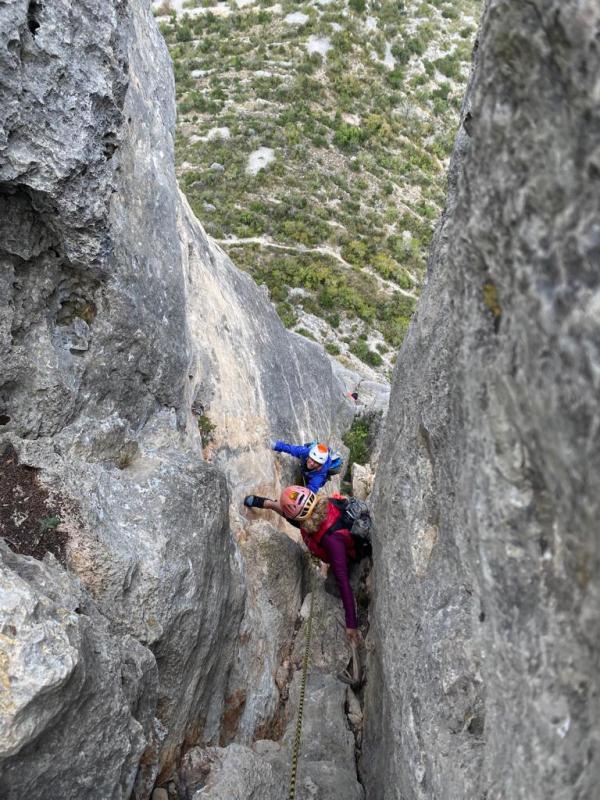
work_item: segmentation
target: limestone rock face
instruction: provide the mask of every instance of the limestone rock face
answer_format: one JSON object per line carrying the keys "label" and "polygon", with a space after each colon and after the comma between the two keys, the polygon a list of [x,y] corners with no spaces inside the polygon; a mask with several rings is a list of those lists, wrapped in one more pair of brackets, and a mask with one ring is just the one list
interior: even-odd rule
{"label": "limestone rock face", "polygon": [[357,498],[363,500],[367,500],[371,493],[375,476],[369,465],[364,466],[353,462],[351,475],[352,479],[352,495]]}
{"label": "limestone rock face", "polygon": [[[297,800],[309,800],[315,796],[328,800],[337,800],[343,798],[350,800],[364,800],[364,792],[356,777],[354,748],[355,742],[345,714],[346,686],[334,677],[312,669],[307,682],[300,754],[298,765]],[[267,753],[265,757],[280,776],[281,785],[286,786],[289,779],[290,759],[295,732],[296,721],[292,716],[283,740],[284,748],[278,753]],[[297,709],[300,685],[300,673],[296,673],[290,694],[291,707]]]}
{"label": "limestone rock face", "polygon": [[[284,330],[265,294],[209,241],[177,190],[173,158],[174,90],[169,56],[145,0],[90,0],[84,4],[7,1],[0,11],[0,450],[10,441],[23,468],[35,468],[40,490],[48,494],[48,516],[65,542],[64,564],[44,565],[64,589],[52,589],[42,569],[22,591],[27,609],[38,604],[49,621],[38,641],[51,643],[54,661],[40,659],[27,684],[27,702],[16,721],[9,714],[1,739],[0,771],[11,778],[11,797],[47,798],[44,774],[66,774],[78,797],[148,798],[157,777],[169,775],[184,744],[217,744],[223,732],[247,738],[270,717],[279,699],[274,673],[300,600],[296,590],[302,574],[297,545],[282,538],[280,551],[266,535],[249,544],[246,524],[254,519],[239,503],[250,488],[274,496],[292,475],[292,466],[275,461],[267,441],[277,437],[300,441],[316,437],[337,443],[354,410],[322,349]],[[33,622],[16,625],[10,603],[0,619],[0,632],[18,640],[13,647],[0,636],[0,660],[8,707],[18,710],[23,648]],[[13,555],[6,564],[8,586],[24,568],[24,555]],[[284,579],[263,590],[260,578],[285,561]],[[3,537],[27,522],[9,513]],[[230,713],[242,690],[246,702],[243,716]],[[96,648],[102,654],[97,670],[89,663]],[[56,778],[56,796],[70,795]],[[76,741],[82,731],[88,738],[78,751]]]}
{"label": "limestone rock face", "polygon": [[185,800],[202,800],[206,798],[213,800],[230,800],[234,797],[246,799],[259,797],[263,800],[277,800],[282,794],[282,788],[269,762],[261,758],[248,747],[237,744],[232,744],[225,748],[213,747],[202,750],[195,748],[185,756],[182,768],[184,779],[180,785]]}
{"label": "limestone rock face", "polygon": [[[260,738],[243,746],[235,743],[223,748],[194,748],[186,753],[179,771],[179,792],[183,800],[223,800],[235,797],[241,800],[274,800],[286,795],[289,785],[300,695],[301,679],[312,593],[314,598],[309,665],[304,701],[303,721],[297,773],[296,797],[300,800],[311,800],[318,797],[322,800],[364,800],[365,793],[356,775],[355,747],[362,730],[362,713],[359,700],[338,676],[348,665],[351,652],[344,634],[344,617],[341,600],[333,591],[334,582],[307,564],[303,583],[310,591],[305,597],[300,611],[295,642],[277,675],[283,701],[276,723],[266,734],[275,738]],[[363,561],[361,567],[353,570],[351,581],[356,595],[367,564]]]}
{"label": "limestone rock face", "polygon": [[[41,482],[70,498],[69,508],[60,508],[60,518],[68,536],[67,564],[115,631],[153,648],[161,684],[152,713],[160,720],[137,737],[154,755],[147,782],[174,759],[186,735],[217,737],[237,626],[242,615],[243,589],[227,520],[228,494],[223,476],[203,462],[186,429],[191,351],[185,301],[186,291],[176,216],[178,197],[173,168],[172,133],[174,114],[169,59],[146,3],[89,3],[73,12],[72,4],[11,2],[1,14],[3,64],[12,66],[2,90],[4,113],[1,138],[3,301],[0,311],[2,338],[2,407],[4,428],[23,462],[39,468]],[[110,740],[112,727],[110,703],[94,708],[96,730]],[[115,785],[104,797],[120,796],[118,770],[104,777]],[[41,727],[36,749],[42,758],[47,744]],[[90,764],[72,763],[73,781]],[[43,676],[40,672],[40,701],[43,705]],[[32,781],[37,763],[30,763]]]}
{"label": "limestone rock face", "polygon": [[141,1],[90,3],[74,12],[71,2],[44,3],[10,0],[0,15],[1,108],[0,161],[2,268],[2,405],[12,431],[26,437],[55,434],[83,409],[101,418],[114,413],[138,426],[159,406],[183,407],[189,349],[185,315],[185,291],[178,250],[172,156],[173,102],[161,102],[172,91],[169,60],[146,4]]}
{"label": "limestone rock face", "polygon": [[594,797],[600,775],[598,746],[600,595],[598,500],[600,496],[600,413],[597,378],[600,365],[600,204],[599,5],[593,1],[550,0],[524,4],[490,0],[483,18],[476,66],[453,163],[449,204],[434,245],[427,285],[398,361],[373,499],[375,521],[375,595],[362,771],[372,800],[482,798],[489,800]]}
{"label": "limestone rock face", "polygon": [[[295,736],[297,711],[300,686],[300,672],[297,672],[292,683],[289,705],[292,712],[281,743],[268,740],[259,740],[251,747],[233,744],[225,748],[194,748],[185,755],[180,773],[180,791],[185,800],[229,800],[234,797],[244,800],[277,800],[287,793],[290,781],[292,749]],[[356,777],[354,736],[349,727],[345,711],[347,687],[333,676],[311,668],[306,688],[301,744],[298,764],[296,797],[300,800],[309,800],[316,797],[326,800],[364,800],[364,791]]]}
{"label": "limestone rock face", "polygon": [[277,530],[267,521],[250,524],[239,546],[246,566],[247,594],[244,616],[239,633],[240,643],[231,675],[228,692],[228,711],[220,738],[222,744],[233,740],[248,743],[255,739],[256,729],[269,724],[276,714],[280,699],[280,694],[275,675],[289,652],[302,599],[302,584],[304,559],[301,546]]}
{"label": "limestone rock face", "polygon": [[[15,555],[0,540],[0,617],[2,621],[2,649],[0,653],[0,681],[3,690],[0,705],[0,791],[3,798],[63,796],[87,798],[108,797],[128,798],[152,724],[156,702],[158,675],[154,655],[130,636],[112,635],[104,619],[92,608],[81,614],[85,594],[49,555],[47,563]],[[90,764],[97,765],[97,771],[90,772]]]}

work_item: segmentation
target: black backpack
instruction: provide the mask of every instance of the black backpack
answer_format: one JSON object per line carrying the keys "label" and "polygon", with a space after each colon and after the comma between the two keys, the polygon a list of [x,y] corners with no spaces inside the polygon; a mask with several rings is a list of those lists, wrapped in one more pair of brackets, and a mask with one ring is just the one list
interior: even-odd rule
{"label": "black backpack", "polygon": [[330,498],[330,502],[334,504],[342,513],[338,520],[328,529],[327,533],[343,529],[349,530],[351,534],[356,553],[356,560],[359,561],[366,557],[370,557],[372,553],[371,531],[372,521],[367,503],[356,498]]}

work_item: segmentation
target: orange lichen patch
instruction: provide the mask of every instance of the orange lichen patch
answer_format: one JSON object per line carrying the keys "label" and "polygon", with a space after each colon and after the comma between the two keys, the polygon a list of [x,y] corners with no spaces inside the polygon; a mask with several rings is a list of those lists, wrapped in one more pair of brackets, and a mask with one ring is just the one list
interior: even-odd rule
{"label": "orange lichen patch", "polygon": [[[10,658],[8,654],[2,646],[3,640],[7,638],[0,634],[0,660],[0,712],[7,715],[15,711],[16,706],[10,695],[10,677],[9,673],[10,663]],[[12,639],[9,643],[12,644]]]}
{"label": "orange lichen patch", "polygon": [[483,292],[483,301],[488,310],[490,311],[494,320],[494,328],[497,333],[502,315],[502,309],[500,303],[497,287],[493,282],[488,280],[483,285],[482,294]]}
{"label": "orange lichen patch", "polygon": [[159,786],[168,780],[176,770],[182,755],[182,746],[171,746],[162,752],[160,761],[158,774],[155,781],[155,785]]}
{"label": "orange lichen patch", "polygon": [[268,720],[258,727],[255,731],[253,739],[255,741],[266,739],[274,741],[280,741],[283,736],[289,717],[287,713],[287,704],[281,703],[273,716]]}
{"label": "orange lichen patch", "polygon": [[219,742],[220,746],[225,746],[233,740],[237,731],[238,725],[246,703],[246,695],[243,690],[239,689],[227,698],[226,697],[224,710],[221,721],[221,729]]}
{"label": "orange lichen patch", "polygon": [[[159,767],[159,771],[155,781],[155,786],[160,786],[170,780],[176,772],[185,753],[193,747],[205,747],[206,743],[203,738],[202,734],[205,724],[204,720],[192,726],[188,727],[184,736],[183,743],[166,748],[161,753]],[[157,715],[160,720],[160,715],[157,710]]]}
{"label": "orange lichen patch", "polygon": [[231,530],[235,541],[241,544],[245,543],[250,538],[247,529],[243,527],[239,526],[232,527]]}

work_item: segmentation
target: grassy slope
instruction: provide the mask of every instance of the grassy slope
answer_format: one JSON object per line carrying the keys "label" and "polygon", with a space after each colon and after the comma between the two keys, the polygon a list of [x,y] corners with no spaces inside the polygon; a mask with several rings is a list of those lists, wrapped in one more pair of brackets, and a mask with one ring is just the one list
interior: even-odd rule
{"label": "grassy slope", "polygon": [[[221,242],[236,264],[266,284],[285,324],[324,343],[328,350],[356,366],[358,358],[385,376],[404,335],[417,298],[433,227],[445,200],[445,174],[467,76],[481,0],[371,1],[365,8],[363,0],[271,4],[270,0],[231,0],[230,4],[207,0],[186,0],[184,9],[159,19],[174,61],[179,115],[176,149],[180,184],[208,233]],[[253,175],[247,171],[249,155],[260,147],[273,149],[273,162]],[[285,21],[292,11],[306,16],[303,22]],[[309,51],[312,47],[329,48],[326,55]]]}

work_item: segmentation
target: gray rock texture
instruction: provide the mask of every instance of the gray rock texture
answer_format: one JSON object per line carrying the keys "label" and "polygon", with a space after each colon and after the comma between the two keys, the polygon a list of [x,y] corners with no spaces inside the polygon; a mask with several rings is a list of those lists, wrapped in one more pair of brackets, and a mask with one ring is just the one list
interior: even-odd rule
{"label": "gray rock texture", "polygon": [[[10,441],[23,468],[36,468],[37,502],[48,506],[45,517],[3,515],[2,536],[9,538],[37,524],[50,525],[64,546],[64,563],[43,564],[21,591],[30,616],[40,615],[35,667],[24,680],[23,656],[35,621],[13,622],[12,584],[31,561],[22,553],[7,560],[7,604],[0,618],[0,631],[17,643],[0,640],[3,689],[0,767],[6,798],[63,796],[147,799],[156,781],[166,781],[184,746],[250,738],[256,729],[267,725],[280,700],[275,676],[300,600],[298,589],[302,576],[297,545],[260,528],[253,540],[240,500],[252,488],[275,497],[293,469],[274,460],[267,441],[277,436],[302,441],[318,436],[337,444],[354,411],[321,348],[284,330],[265,294],[209,241],[177,189],[173,159],[174,91],[170,60],[147,3],[142,0],[90,0],[82,4],[7,0],[0,9],[0,449]],[[8,503],[17,501],[18,485],[7,488]],[[36,534],[21,552],[40,546]],[[63,588],[51,589],[47,569]],[[46,639],[54,659],[42,658]]]}
{"label": "gray rock texture", "polygon": [[[364,800],[363,788],[357,781],[355,761],[355,740],[349,726],[345,711],[346,699],[346,686],[334,676],[312,669],[307,682],[302,731],[302,741],[298,765],[297,800],[310,800],[316,796],[325,800]],[[270,757],[271,763],[278,764],[283,784],[289,773],[289,759],[295,734],[296,720],[292,716],[283,740],[284,752],[289,758],[282,762],[281,753]],[[291,708],[297,708],[300,685],[300,673],[296,673],[290,694]]]}
{"label": "gray rock texture", "polygon": [[373,500],[376,525],[374,601],[362,768],[369,798],[380,800],[428,798],[439,800],[590,800],[597,796],[600,773],[600,648],[600,550],[598,532],[600,485],[600,267],[600,51],[600,8],[595,0],[516,3],[490,0],[483,17],[476,66],[452,167],[448,207],[434,243],[427,284],[397,364]]}
{"label": "gray rock texture", "polygon": [[83,409],[101,418],[114,413],[140,427],[160,405],[181,409],[185,401],[186,369],[190,357],[185,315],[185,288],[179,260],[171,255],[178,250],[172,170],[173,102],[160,102],[172,89],[168,57],[145,2],[90,3],[73,14],[72,4],[63,0],[53,4],[15,0],[5,3],[0,17],[1,101],[0,165],[3,304],[2,344],[3,366],[1,401],[12,431],[26,437],[55,434]]}
{"label": "gray rock texture", "polygon": [[[305,694],[302,731],[298,762],[296,794],[297,800],[364,800],[364,791],[356,776],[355,746],[362,732],[362,712],[359,700],[337,676],[348,664],[351,653],[344,634],[344,620],[340,599],[332,593],[329,580],[307,563],[304,584],[311,592],[306,594],[300,611],[295,640],[276,675],[282,701],[278,716],[270,731],[264,730],[271,738],[260,738],[243,746],[236,743],[223,747],[193,748],[185,754],[179,772],[179,793],[183,800],[276,800],[288,794],[300,695],[302,668],[312,591],[315,595],[308,675]],[[361,570],[355,570],[352,577],[355,588],[364,576]]]}
{"label": "gray rock texture", "polygon": [[203,749],[195,748],[186,754],[182,767],[183,780],[179,786],[185,800],[231,800],[235,798],[242,800],[276,800],[282,796],[282,787],[278,782],[278,776],[268,761],[253,752],[249,747],[237,744],[232,744],[225,748],[214,747]]}
{"label": "gray rock texture", "polygon": [[[355,410],[323,349],[301,336],[286,333],[264,290],[256,286],[249,276],[237,270],[223,252],[209,241],[181,195],[179,227],[183,258],[188,281],[188,311],[194,358],[189,370],[191,406],[187,427],[189,434],[198,437],[198,428],[208,420],[212,429],[202,444],[205,459],[225,474],[230,492],[230,524],[234,538],[239,542],[244,583],[248,590],[236,662],[227,691],[227,728],[221,741],[230,741],[235,735],[243,742],[250,741],[254,732],[264,726],[280,701],[274,676],[279,664],[282,647],[293,632],[287,623],[296,617],[298,575],[285,568],[288,581],[282,593],[277,585],[270,586],[264,579],[287,551],[285,541],[276,539],[267,547],[264,527],[256,531],[265,546],[248,548],[242,543],[253,535],[252,523],[267,516],[271,526],[297,539],[299,534],[275,514],[257,513],[242,507],[243,496],[251,492],[276,499],[284,486],[298,481],[298,461],[288,456],[275,457],[268,444],[278,437],[297,444],[318,438],[347,454],[340,436],[351,424]],[[273,605],[284,611],[274,625]],[[339,477],[327,485],[329,490],[339,487]],[[239,730],[230,724],[238,717]]]}
{"label": "gray rock texture", "polygon": [[289,652],[302,599],[303,555],[301,546],[264,521],[249,525],[239,545],[246,567],[247,591],[245,611],[239,634],[240,641],[229,684],[228,713],[221,730],[220,741],[225,744],[233,740],[249,744],[260,732],[260,726],[270,728],[269,722],[277,715],[280,701],[280,691],[277,682],[277,672]]}
{"label": "gray rock texture", "polygon": [[[1,12],[2,58],[12,69],[4,72],[1,163],[3,215],[2,252],[5,287],[2,309],[2,406],[6,430],[24,462],[42,469],[40,481],[71,499],[70,508],[59,509],[68,536],[67,563],[115,631],[152,648],[160,674],[160,691],[153,709],[160,722],[147,732],[144,785],[151,784],[159,768],[173,761],[186,736],[217,737],[237,625],[242,615],[243,588],[227,521],[228,495],[224,478],[203,462],[185,430],[188,411],[191,351],[176,213],[178,195],[173,172],[172,135],[174,112],[168,55],[145,3],[89,3],[74,14],[70,3],[47,4],[12,2]],[[110,706],[95,723],[103,738],[89,747],[101,764],[103,740],[112,749]],[[112,770],[103,779],[114,782],[114,796],[120,796],[118,771]],[[93,775],[83,760],[70,765],[75,784],[79,769]],[[37,752],[45,753],[45,740],[41,735]]]}
{"label": "gray rock texture", "polygon": [[[278,800],[288,794],[290,781],[293,743],[295,736],[301,672],[295,673],[291,687],[288,707],[289,719],[281,743],[270,740],[258,740],[252,747],[232,744],[225,748],[194,748],[184,757],[180,773],[180,792],[184,800]],[[311,667],[306,687],[301,744],[297,771],[296,800],[364,800],[364,791],[357,779],[355,761],[355,739],[346,717],[347,687],[333,676]]]}
{"label": "gray rock texture", "polygon": [[[69,577],[50,555],[44,563],[14,554],[0,540],[0,617],[2,624],[0,655],[0,793],[3,798],[65,796],[82,798],[129,797],[154,717],[158,685],[156,662],[151,652],[131,637],[111,635],[108,625],[92,606],[79,585]],[[83,603],[87,603],[87,613],[80,613]]]}

